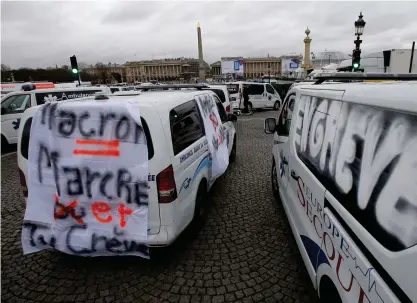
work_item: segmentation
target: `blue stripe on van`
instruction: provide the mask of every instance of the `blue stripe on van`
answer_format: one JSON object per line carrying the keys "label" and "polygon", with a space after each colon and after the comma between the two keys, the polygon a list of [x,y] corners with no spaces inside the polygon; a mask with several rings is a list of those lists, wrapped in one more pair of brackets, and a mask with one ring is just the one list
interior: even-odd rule
{"label": "blue stripe on van", "polygon": [[327,264],[331,267],[326,255],[319,245],[308,237],[303,235],[300,235],[302,241],[306,251],[309,257],[310,261],[313,266],[315,271],[317,272],[317,268],[323,263]]}
{"label": "blue stripe on van", "polygon": [[196,170],[193,176],[192,181],[194,181],[194,180],[201,170],[206,167],[209,168],[211,167],[212,163],[211,154],[207,154],[201,161]]}
{"label": "blue stripe on van", "polygon": [[186,178],[182,184],[179,191],[180,193],[182,190],[183,189],[187,189],[192,183],[197,176],[201,171],[203,168],[208,167],[206,168],[211,168],[212,162],[211,156],[212,155],[208,154],[201,160],[192,178]]}

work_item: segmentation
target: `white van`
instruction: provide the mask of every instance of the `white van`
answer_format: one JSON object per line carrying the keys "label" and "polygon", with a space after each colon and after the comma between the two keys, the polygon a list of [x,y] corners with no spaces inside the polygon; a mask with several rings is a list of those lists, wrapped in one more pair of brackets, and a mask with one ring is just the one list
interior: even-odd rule
{"label": "white van", "polygon": [[[175,91],[148,91],[136,96],[123,96],[107,95],[108,101],[121,102],[137,102],[139,105],[142,125],[145,133],[148,146],[148,167],[149,173],[148,180],[150,185],[148,211],[148,245],[153,246],[165,246],[171,244],[190,223],[194,219],[198,221],[204,217],[208,200],[207,195],[213,183],[210,177],[211,167],[211,159],[208,149],[206,136],[201,113],[196,100],[197,96],[207,96],[215,100],[226,136],[230,163],[236,158],[236,134],[233,121],[236,121],[236,115],[226,114],[221,102],[214,92],[198,90],[186,91],[177,90]],[[34,113],[41,107],[37,106],[24,111],[22,118],[17,150],[19,171],[23,193],[25,198],[28,194],[26,182],[28,175],[28,153],[31,123]],[[91,96],[83,100],[72,100],[63,102],[79,102],[81,107],[84,100],[92,100]]]}
{"label": "white van", "polygon": [[411,82],[353,83],[325,85],[301,85],[293,87],[288,93],[277,119],[269,118],[265,120],[265,133],[273,133],[272,164],[271,178],[276,199],[282,202],[298,246],[314,286],[323,302],[417,302],[417,107],[417,84]]}
{"label": "white van", "polygon": [[249,110],[258,109],[271,109],[278,110],[282,103],[281,97],[272,85],[268,83],[248,82],[244,82],[241,81],[237,82],[228,83],[227,85],[231,98],[233,98],[232,105],[233,110],[244,109],[243,90],[244,85],[249,91]]}
{"label": "white van", "polygon": [[231,109],[230,94],[228,90],[226,85],[208,85],[208,87],[207,88],[203,88],[203,90],[210,90],[216,93],[219,98],[221,101],[226,111],[226,113],[230,113],[232,112]]}
{"label": "white van", "polygon": [[21,115],[27,108],[53,101],[58,101],[94,95],[97,92],[110,92],[109,88],[105,87],[94,87],[51,89],[33,89],[33,86],[29,85],[23,88],[28,90],[24,91],[14,92],[7,94],[1,101],[1,140],[2,148],[4,148],[11,144],[17,143],[17,138]]}

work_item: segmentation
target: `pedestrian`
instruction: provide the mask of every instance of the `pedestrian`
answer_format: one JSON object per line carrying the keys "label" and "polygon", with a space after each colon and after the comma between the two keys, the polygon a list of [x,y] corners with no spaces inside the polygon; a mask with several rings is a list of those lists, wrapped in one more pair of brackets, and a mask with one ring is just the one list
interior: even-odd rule
{"label": "pedestrian", "polygon": [[244,108],[243,113],[246,114],[251,114],[251,112],[249,110],[249,87],[248,85],[244,85],[243,88],[243,92]]}

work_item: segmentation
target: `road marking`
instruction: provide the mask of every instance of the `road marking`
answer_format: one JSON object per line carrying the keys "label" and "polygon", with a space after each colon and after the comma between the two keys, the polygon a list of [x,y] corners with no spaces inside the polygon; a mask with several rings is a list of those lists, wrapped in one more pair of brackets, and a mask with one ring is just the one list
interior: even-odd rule
{"label": "road marking", "polygon": [[16,154],[16,152],[10,152],[12,153],[5,154],[1,156],[1,158],[14,154]]}

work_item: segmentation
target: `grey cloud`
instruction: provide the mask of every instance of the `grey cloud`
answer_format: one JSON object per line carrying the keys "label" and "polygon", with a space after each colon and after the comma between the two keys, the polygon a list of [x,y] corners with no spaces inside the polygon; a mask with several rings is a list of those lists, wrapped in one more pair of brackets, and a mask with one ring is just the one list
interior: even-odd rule
{"label": "grey cloud", "polygon": [[315,52],[334,50],[350,53],[354,46],[354,23],[361,9],[366,23],[362,47],[364,53],[383,49],[408,47],[413,39],[417,40],[417,24],[414,14],[417,9],[417,2],[232,2],[182,2],[178,1],[150,2],[96,2],[1,2],[1,48],[2,62],[13,67],[28,66],[33,67],[69,64],[69,56],[75,54],[80,62],[94,63],[98,61],[123,63],[127,61],[157,58],[165,56],[180,57],[197,57],[196,25],[199,21],[202,28],[204,57],[208,64],[218,60],[223,56],[277,56],[292,53],[303,53],[304,49],[303,39],[306,26],[310,27],[312,42],[311,49]]}
{"label": "grey cloud", "polygon": [[102,17],[101,22],[104,24],[121,24],[142,22],[146,21],[159,12],[163,7],[163,2],[126,2],[121,5],[116,6],[106,14]]}

